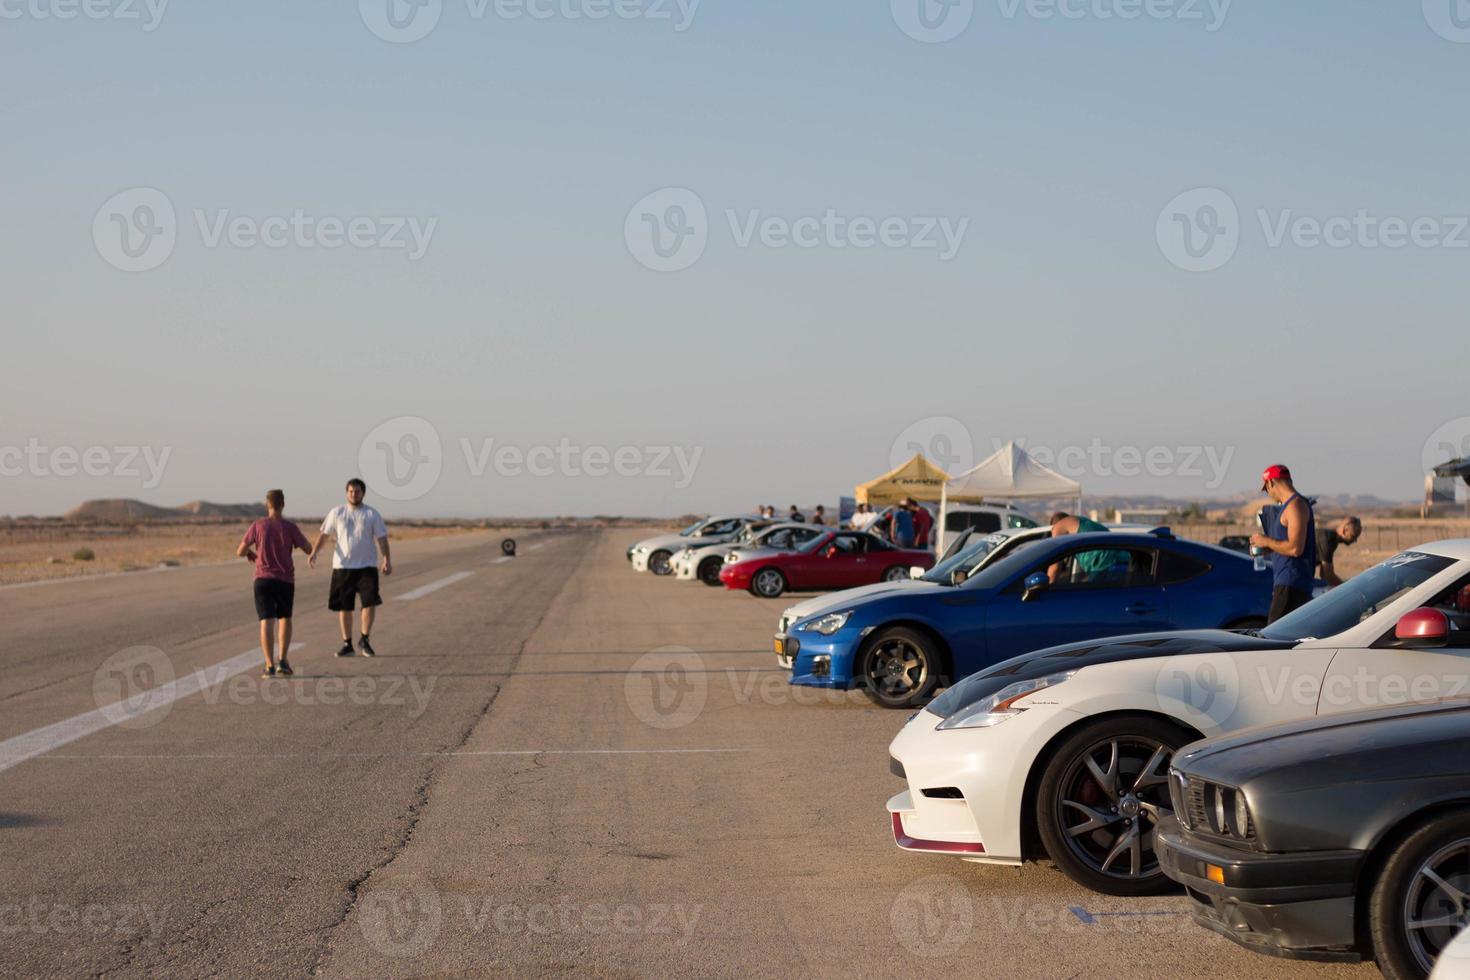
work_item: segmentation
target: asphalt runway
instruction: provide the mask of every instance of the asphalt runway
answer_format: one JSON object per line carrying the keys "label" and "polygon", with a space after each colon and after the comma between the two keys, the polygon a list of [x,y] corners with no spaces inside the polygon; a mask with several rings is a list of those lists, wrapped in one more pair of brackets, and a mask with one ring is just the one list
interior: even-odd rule
{"label": "asphalt runway", "polygon": [[849,695],[789,688],[769,649],[776,618],[786,603],[631,572],[623,552],[639,531],[518,534],[520,557],[501,560],[498,533],[399,543],[374,638],[379,658],[336,659],[336,618],[325,609],[327,569],[299,570],[293,680],[260,680],[246,563],[0,591],[0,962],[8,976],[787,976],[1042,976],[1375,977],[1373,967],[1294,963],[1251,954],[1189,923],[1183,898],[1114,899],[1082,891],[1049,867],[994,868],[896,850],[883,802],[902,786],[888,771],[886,745],[906,717]]}

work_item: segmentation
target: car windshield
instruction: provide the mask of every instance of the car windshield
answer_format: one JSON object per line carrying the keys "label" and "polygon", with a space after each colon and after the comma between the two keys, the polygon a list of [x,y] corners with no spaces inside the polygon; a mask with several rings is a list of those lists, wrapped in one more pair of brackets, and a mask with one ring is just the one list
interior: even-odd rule
{"label": "car windshield", "polygon": [[961,569],[967,572],[985,556],[995,549],[1004,538],[999,535],[986,535],[973,539],[962,549],[954,553],[935,566],[921,578],[925,581],[946,584],[950,584],[950,576],[954,570]]}
{"label": "car windshield", "polygon": [[708,523],[708,519],[697,521],[679,532],[679,536],[690,536],[701,527]]}
{"label": "car windshield", "polygon": [[1305,639],[1331,637],[1355,626],[1453,564],[1452,559],[1415,552],[1403,552],[1354,577],[1260,631],[1260,635],[1268,639],[1293,642]]}
{"label": "car windshield", "polygon": [[810,540],[800,545],[796,550],[801,553],[808,554],[815,552],[819,546],[829,543],[831,539],[829,535],[822,534],[814,537]]}

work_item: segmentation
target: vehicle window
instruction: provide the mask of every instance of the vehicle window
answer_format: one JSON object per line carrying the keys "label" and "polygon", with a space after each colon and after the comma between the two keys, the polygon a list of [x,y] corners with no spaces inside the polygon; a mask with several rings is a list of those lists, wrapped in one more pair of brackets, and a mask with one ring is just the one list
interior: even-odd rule
{"label": "vehicle window", "polygon": [[815,535],[799,547],[798,551],[802,553],[811,554],[815,553],[824,548],[829,543],[830,535],[823,533]]}
{"label": "vehicle window", "polygon": [[[1052,585],[1053,590],[1075,590],[1134,587],[1154,584],[1154,552],[1140,549],[1122,549],[1093,546],[1066,553],[1060,560],[1061,569]],[[1038,566],[1034,571],[1045,572],[1049,566]]]}
{"label": "vehicle window", "polygon": [[[1470,649],[1470,576],[1466,576],[1436,596],[1422,607],[1436,609],[1446,614],[1451,629],[1445,646],[1453,649]],[[1391,625],[1378,642],[1393,641],[1394,629]]]}
{"label": "vehicle window", "polygon": [[1350,579],[1263,629],[1260,635],[1273,640],[1294,642],[1309,638],[1324,638],[1333,636],[1359,624],[1408,592],[1418,587],[1453,564],[1453,559],[1416,552],[1403,552]]}
{"label": "vehicle window", "polygon": [[791,539],[794,544],[802,544],[820,536],[823,532],[815,528],[799,528],[790,530]]}
{"label": "vehicle window", "polygon": [[700,532],[704,536],[730,533],[739,526],[739,520],[728,520],[709,525]]}
{"label": "vehicle window", "polygon": [[1165,548],[1160,548],[1157,575],[1158,584],[1166,586],[1183,583],[1199,577],[1209,572],[1213,566],[1204,560]]}
{"label": "vehicle window", "polygon": [[983,532],[993,532],[1001,529],[1001,521],[999,516],[991,512],[960,511],[947,511],[945,517],[945,530],[949,532],[956,532],[965,530],[973,527]]}
{"label": "vehicle window", "polygon": [[845,552],[852,554],[860,554],[866,552],[866,536],[860,535],[843,534],[837,536],[834,541],[835,546]]}
{"label": "vehicle window", "polygon": [[1012,529],[1023,528],[1031,528],[1039,526],[1036,521],[1026,517],[1018,515],[1011,514],[1007,516],[1007,527]]}
{"label": "vehicle window", "polygon": [[921,577],[927,581],[948,584],[954,570],[962,569],[968,572],[997,547],[998,540],[987,536],[971,540],[968,547],[952,553]]}
{"label": "vehicle window", "polygon": [[779,549],[790,548],[793,541],[793,535],[791,529],[778,529],[767,534],[764,538],[762,542],[767,547]]}

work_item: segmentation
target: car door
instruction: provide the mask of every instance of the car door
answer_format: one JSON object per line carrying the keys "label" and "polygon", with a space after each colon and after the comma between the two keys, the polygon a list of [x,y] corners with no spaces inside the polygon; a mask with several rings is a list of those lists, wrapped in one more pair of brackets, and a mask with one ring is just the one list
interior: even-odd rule
{"label": "car door", "polygon": [[867,549],[867,535],[856,533],[839,533],[834,535],[830,543],[819,548],[825,557],[821,566],[822,581],[818,584],[832,588],[843,588],[870,583],[873,579],[870,556]]}
{"label": "car door", "polygon": [[1395,636],[1396,621],[1388,624],[1380,636],[1367,648],[1340,648],[1326,671],[1316,708],[1318,714],[1442,698],[1470,696],[1470,594],[1466,590],[1470,583],[1464,580],[1422,607],[1442,612],[1450,627],[1443,645],[1423,649]]}
{"label": "car door", "polygon": [[1024,579],[1036,573],[1046,574],[1052,560],[1032,566],[1026,574],[991,599],[985,621],[986,657],[993,662],[1043,647],[1117,635],[1171,629],[1168,598],[1156,578],[1157,551],[1153,549],[1090,544],[1067,551],[1058,559],[1063,569],[1057,581],[1024,599]]}
{"label": "car door", "polygon": [[776,556],[770,563],[780,568],[786,578],[790,588],[800,590],[825,587],[826,578],[830,571],[827,566],[830,560],[826,556],[830,532],[824,532],[813,546],[802,546],[801,550]]}

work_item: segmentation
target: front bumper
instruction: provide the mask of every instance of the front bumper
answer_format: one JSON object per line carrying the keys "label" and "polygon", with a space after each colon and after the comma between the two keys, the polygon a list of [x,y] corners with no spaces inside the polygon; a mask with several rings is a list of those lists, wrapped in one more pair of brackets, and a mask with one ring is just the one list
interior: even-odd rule
{"label": "front bumper", "polygon": [[641,572],[647,572],[649,552],[635,552],[630,557],[630,562],[634,570]]}
{"label": "front bumper", "polygon": [[794,631],[776,636],[778,663],[792,672],[790,683],[794,685],[846,690],[854,686],[854,663],[857,644],[861,637],[854,629],[848,637],[849,630],[845,627],[828,637],[813,631]]}
{"label": "front bumper", "polygon": [[[1187,888],[1194,921],[1256,952],[1287,958],[1326,961],[1356,961],[1362,958],[1355,946],[1355,880],[1364,855],[1358,851],[1331,851],[1288,853],[1257,853],[1209,841],[1183,830],[1174,818],[1164,820],[1156,836],[1156,854],[1166,875]],[[1209,880],[1208,866],[1219,868],[1224,884]]]}

